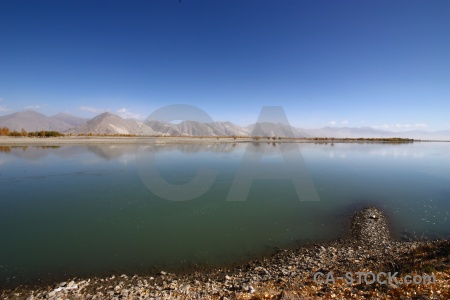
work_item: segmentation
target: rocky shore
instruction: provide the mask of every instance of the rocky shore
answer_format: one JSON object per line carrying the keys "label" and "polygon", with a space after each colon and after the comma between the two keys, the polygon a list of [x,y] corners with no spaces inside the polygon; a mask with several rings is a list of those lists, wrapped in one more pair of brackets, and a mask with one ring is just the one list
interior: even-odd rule
{"label": "rocky shore", "polygon": [[162,271],[152,276],[136,276],[125,275],[102,278],[75,278],[49,286],[31,287],[22,286],[0,292],[1,299],[240,299],[381,299],[386,298],[399,299],[450,299],[450,240],[430,241],[397,241],[392,239],[389,232],[387,220],[381,211],[375,208],[367,208],[354,215],[351,227],[351,234],[349,238],[333,242],[305,246],[298,249],[280,250],[272,256],[248,262],[237,267],[194,271],[189,274],[176,274]]}

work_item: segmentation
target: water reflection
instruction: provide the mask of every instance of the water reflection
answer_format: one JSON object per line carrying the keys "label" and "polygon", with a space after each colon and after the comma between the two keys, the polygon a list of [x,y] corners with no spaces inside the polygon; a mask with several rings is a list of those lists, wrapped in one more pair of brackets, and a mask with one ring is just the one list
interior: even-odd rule
{"label": "water reflection", "polygon": [[263,155],[261,162],[270,174],[272,163],[283,163],[282,149],[290,150],[293,144],[265,142],[257,143],[167,144],[149,144],[142,149],[155,156],[159,175],[173,185],[188,183],[202,166],[218,171],[210,189],[194,200],[182,202],[164,200],[147,188],[140,179],[136,159],[140,145],[76,145],[56,147],[30,147],[1,146],[0,151],[0,265],[8,267],[0,270],[0,284],[7,278],[40,278],[60,272],[68,274],[100,274],[114,269],[129,272],[148,270],[149,266],[187,266],[193,263],[225,263],[264,253],[269,249],[310,241],[333,239],[341,235],[351,212],[366,205],[375,205],[387,212],[394,223],[394,231],[397,235],[408,234],[431,237],[448,235],[450,226],[450,158],[450,143],[424,143],[396,145],[340,143],[328,144],[299,143],[301,154],[320,198],[318,202],[301,202],[291,181],[263,179],[254,180],[246,201],[238,203],[226,200],[244,155]]}
{"label": "water reflection", "polygon": [[[83,146],[79,145],[69,146],[0,146],[0,153],[10,154],[21,159],[39,160],[46,156],[55,155],[64,158],[76,157],[77,156],[88,151],[98,157],[107,160],[115,159],[128,154],[134,154],[139,147],[136,145],[128,145],[120,144],[114,145],[109,144],[105,145],[89,145]],[[175,150],[181,153],[195,153],[202,152],[225,153],[229,153],[244,148],[246,144],[240,143],[216,143],[214,144],[151,144],[144,147],[151,149],[155,153],[171,151]]]}
{"label": "water reflection", "polygon": [[[349,155],[354,156],[365,156],[369,155],[387,157],[385,156],[400,157],[424,157],[428,150],[425,143],[408,144],[394,143],[329,143],[298,143],[300,149],[309,155],[320,156],[320,152],[327,153],[326,157],[335,158],[345,158]],[[68,158],[77,156],[84,152],[88,151],[97,157],[107,160],[113,160],[125,155],[134,155],[141,146],[135,145],[119,144],[115,145],[108,144],[104,145],[84,145],[50,146],[0,146],[0,153],[9,154],[22,159],[38,160],[49,155],[55,155],[62,158]],[[161,144],[151,144],[145,145],[146,149],[150,149],[155,153],[162,153],[175,150],[184,154],[204,152],[221,153],[230,153],[246,149],[253,152],[263,151],[269,154],[281,152],[276,148],[285,143],[267,142],[251,142],[247,143],[215,143],[211,144],[199,143]],[[434,146],[441,146],[445,147],[446,143],[438,143]],[[263,145],[267,145],[273,148],[261,147]]]}

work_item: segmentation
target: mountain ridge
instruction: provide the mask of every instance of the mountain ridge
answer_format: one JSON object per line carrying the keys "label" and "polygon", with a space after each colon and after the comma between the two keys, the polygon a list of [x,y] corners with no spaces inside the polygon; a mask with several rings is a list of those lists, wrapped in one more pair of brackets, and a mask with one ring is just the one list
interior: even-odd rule
{"label": "mountain ridge", "polygon": [[68,124],[75,127],[83,124],[90,120],[89,118],[83,118],[72,115],[68,113],[66,113],[62,112],[64,113],[59,113],[51,116],[49,117],[55,120],[59,120]]}
{"label": "mountain ridge", "polygon": [[52,118],[32,110],[25,110],[27,111],[22,111],[3,116],[0,116],[0,127],[7,127],[11,130],[21,131],[23,128],[27,131],[61,131],[59,132],[65,131],[74,126],[68,123],[57,118]]}
{"label": "mountain ridge", "polygon": [[72,128],[64,133],[79,134],[115,134],[132,135],[136,135],[140,133],[143,135],[151,135],[156,133],[149,127],[134,121],[126,120],[117,115],[107,112],[100,114],[89,120],[85,124]]}
{"label": "mountain ridge", "polygon": [[434,131],[414,130],[396,132],[367,127],[334,127],[328,126],[320,128],[298,128],[281,124],[267,123],[253,124],[243,127],[228,121],[222,122],[203,123],[195,121],[183,121],[178,124],[160,122],[153,120],[142,121],[131,119],[125,119],[115,114],[107,112],[98,115],[90,119],[82,118],[66,113],[61,113],[51,116],[47,116],[36,111],[28,110],[0,116],[0,127],[6,127],[19,131],[23,128],[27,131],[56,131],[73,134],[107,134],[140,135],[187,136],[267,136],[309,138],[391,138],[395,137],[428,140],[450,140],[450,129]]}

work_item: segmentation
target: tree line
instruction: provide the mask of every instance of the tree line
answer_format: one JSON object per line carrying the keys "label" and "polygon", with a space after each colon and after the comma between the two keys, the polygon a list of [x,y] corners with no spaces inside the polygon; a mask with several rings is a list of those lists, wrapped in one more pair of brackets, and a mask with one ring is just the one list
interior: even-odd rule
{"label": "tree line", "polygon": [[24,137],[56,137],[63,136],[65,135],[57,131],[43,131],[27,132],[23,127],[21,131],[15,131],[17,130],[12,131],[7,127],[2,127],[4,128],[0,128],[0,136]]}

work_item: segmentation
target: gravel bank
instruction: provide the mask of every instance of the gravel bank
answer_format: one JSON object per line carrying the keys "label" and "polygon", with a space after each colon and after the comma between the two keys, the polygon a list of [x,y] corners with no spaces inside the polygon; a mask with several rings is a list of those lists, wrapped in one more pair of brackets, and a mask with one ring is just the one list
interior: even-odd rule
{"label": "gravel bank", "polygon": [[[411,299],[450,299],[450,241],[437,241],[403,242],[393,240],[389,233],[387,221],[382,212],[374,208],[368,208],[354,215],[351,227],[351,237],[347,239],[328,243],[311,245],[292,250],[280,250],[271,257],[250,261],[242,265],[228,269],[213,269],[205,271],[194,271],[189,274],[175,274],[162,271],[152,276],[133,276],[125,275],[102,278],[75,278],[53,285],[37,287],[19,287],[13,290],[5,290],[1,292],[2,299],[317,299],[321,298],[332,299],[400,298]],[[360,283],[356,272],[389,273],[399,272],[392,282],[367,284],[364,280]],[[407,275],[418,276],[424,274],[433,275],[436,279],[434,283],[407,284],[402,278]],[[346,272],[352,272],[354,283],[349,283],[337,278],[345,276]],[[324,283],[331,271],[334,280]],[[317,271],[324,275],[313,280]]]}

